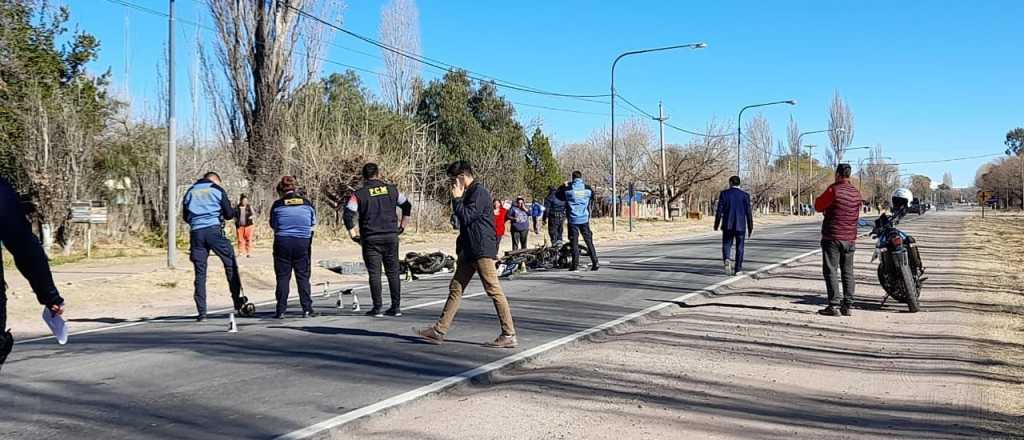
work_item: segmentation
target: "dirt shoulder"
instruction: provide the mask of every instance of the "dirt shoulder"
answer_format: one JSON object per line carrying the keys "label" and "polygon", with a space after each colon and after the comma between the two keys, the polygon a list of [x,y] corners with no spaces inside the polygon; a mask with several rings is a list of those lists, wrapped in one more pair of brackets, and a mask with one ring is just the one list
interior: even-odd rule
{"label": "dirt shoulder", "polygon": [[870,258],[870,242],[863,240],[857,256],[857,307],[853,317],[823,317],[815,313],[825,302],[819,256],[811,256],[754,280],[746,280],[629,327],[562,350],[495,377],[486,385],[466,385],[348,425],[333,439],[664,439],[668,438],[757,439],[1024,438],[1024,363],[1024,309],[1022,287],[1024,224],[1022,217],[980,220],[967,211],[929,214],[906,228],[919,238],[929,278],[922,296],[922,313],[909,314],[901,303],[878,308],[882,296]]}
{"label": "dirt shoulder", "polygon": [[[191,315],[195,313],[192,292],[194,275],[186,252],[179,252],[177,270],[168,270],[163,256],[142,256],[101,259],[65,264],[53,268],[55,280],[68,305],[67,317],[75,331],[140,319],[166,316]],[[592,225],[598,249],[650,240],[685,237],[711,232],[713,220],[706,218],[699,220],[679,220],[671,222],[652,220],[635,221],[632,233],[623,218],[613,233],[609,219],[596,219]],[[19,339],[46,334],[47,329],[39,317],[41,309],[27,283],[15,270],[7,270],[4,275],[9,284],[9,324]],[[254,302],[272,301],[275,282],[271,249],[272,239],[258,236],[252,258],[238,258],[246,295]],[[312,277],[315,293],[322,290],[324,282],[330,282],[332,286],[365,284],[365,275],[340,276],[316,265],[319,260],[343,261],[361,261],[361,249],[351,241],[319,240],[313,247],[314,267]],[[455,232],[439,232],[403,235],[401,252],[454,252]],[[214,255],[209,259],[208,290],[208,308],[212,310],[230,307],[231,303],[221,264]],[[811,217],[763,216],[756,219],[757,226],[789,222],[818,221]],[[528,235],[532,247],[543,243],[547,235],[543,227],[541,233]],[[502,251],[511,250],[511,240],[506,236],[502,241]]]}

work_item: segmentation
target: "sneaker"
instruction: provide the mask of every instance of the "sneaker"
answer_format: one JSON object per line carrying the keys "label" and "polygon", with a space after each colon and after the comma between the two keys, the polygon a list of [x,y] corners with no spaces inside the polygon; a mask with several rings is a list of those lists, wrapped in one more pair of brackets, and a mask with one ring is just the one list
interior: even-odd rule
{"label": "sneaker", "polygon": [[734,271],[733,275],[737,276],[741,276],[745,274],[744,273],[742,270],[738,270]]}
{"label": "sneaker", "polygon": [[315,318],[320,316],[320,313],[313,310],[308,310],[310,311],[305,311],[303,314],[303,318]]}
{"label": "sneaker", "polygon": [[724,258],[723,263],[723,269],[725,274],[729,275],[733,275],[733,267],[730,260]]}
{"label": "sneaker", "polygon": [[274,314],[273,319],[280,320],[284,319],[285,316],[284,313],[275,313],[275,316]]}
{"label": "sneaker", "polygon": [[366,312],[365,315],[368,316],[375,317],[380,318],[378,317],[383,317],[384,315],[380,309],[381,308],[372,308],[372,309]]}
{"label": "sneaker", "polygon": [[600,266],[597,264],[592,264],[591,268],[590,266],[590,271],[598,271]]}
{"label": "sneaker", "polygon": [[569,272],[580,272],[579,268],[577,267],[570,267],[568,271]]}
{"label": "sneaker", "polygon": [[432,344],[439,345],[444,342],[445,336],[439,332],[432,326],[420,329],[414,328],[413,327],[413,331],[427,342]]}
{"label": "sneaker", "polygon": [[9,330],[8,330],[1,334],[0,335],[0,367],[2,367],[8,356],[11,352],[13,348],[14,342],[13,336]]}
{"label": "sneaker", "polygon": [[205,314],[201,314],[196,317],[196,321],[199,322],[203,322],[207,320],[207,315]]}
{"label": "sneaker", "polygon": [[494,348],[516,348],[518,345],[517,339],[515,335],[501,335],[492,342],[486,344],[486,346]]}
{"label": "sneaker", "polygon": [[840,307],[840,312],[842,316],[852,316],[851,308],[852,307],[848,305],[844,305]]}
{"label": "sneaker", "polygon": [[392,307],[385,311],[383,315],[394,317],[401,317],[402,313],[400,309],[398,308]]}
{"label": "sneaker", "polygon": [[835,308],[834,306],[830,305],[825,308],[818,311],[817,313],[824,316],[838,316],[840,315],[840,311]]}

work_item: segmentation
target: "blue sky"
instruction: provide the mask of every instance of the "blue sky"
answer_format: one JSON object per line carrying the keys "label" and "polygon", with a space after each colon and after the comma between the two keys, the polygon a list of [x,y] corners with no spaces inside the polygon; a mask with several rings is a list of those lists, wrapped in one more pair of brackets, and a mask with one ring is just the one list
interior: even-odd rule
{"label": "blue sky", "polygon": [[[613,2],[553,1],[498,2],[419,0],[423,54],[482,73],[549,91],[590,94],[608,93],[610,63],[621,51],[700,41],[707,42],[708,49],[639,55],[621,61],[617,70],[617,92],[654,114],[661,99],[673,125],[700,130],[711,119],[733,124],[737,110],[746,104],[792,98],[800,105],[769,107],[763,110],[779,140],[791,114],[805,131],[826,128],[828,103],[836,89],[846,98],[855,114],[854,146],[878,144],[898,162],[916,162],[1002,152],[1005,133],[1012,127],[1024,125],[1024,57],[1019,18],[1024,15],[1024,1],[792,1],[780,2],[746,1],[714,2],[650,1]],[[98,36],[103,45],[95,70],[112,69],[116,84],[123,83],[126,15],[129,23],[130,89],[136,104],[156,104],[157,67],[166,39],[166,19],[103,0],[66,0],[77,26]],[[540,119],[559,145],[583,140],[593,131],[609,124],[608,105],[504,90],[505,95],[514,102],[596,113],[584,114],[516,106],[521,120]],[[188,90],[189,65],[194,57],[194,27],[181,22],[177,34],[179,131],[187,129],[192,106]],[[379,50],[345,35],[336,35],[334,44],[374,55],[370,56],[331,46],[328,59],[380,72]],[[343,16],[345,28],[375,38],[383,1],[349,1]],[[986,159],[945,163],[905,165],[902,172],[924,173],[937,182],[948,169],[958,187],[972,184],[976,168]],[[183,19],[211,22],[201,0],[177,0],[177,15]],[[167,0],[123,0],[165,12]],[[666,142],[685,143],[689,135],[666,129]],[[828,144],[824,136],[809,135],[804,143]],[[378,79],[363,73],[363,81],[375,91]],[[440,75],[435,70],[424,69],[426,79]],[[857,159],[863,152],[850,152],[850,159]],[[326,64],[326,73],[340,68]],[[199,31],[205,41],[212,35]]]}

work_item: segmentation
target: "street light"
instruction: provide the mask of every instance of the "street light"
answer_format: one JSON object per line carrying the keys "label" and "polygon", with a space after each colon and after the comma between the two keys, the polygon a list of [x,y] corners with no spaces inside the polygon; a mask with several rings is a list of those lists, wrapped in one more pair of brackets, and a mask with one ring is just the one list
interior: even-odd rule
{"label": "street light", "polygon": [[612,230],[615,231],[616,227],[618,201],[617,192],[617,164],[615,148],[615,103],[616,99],[615,78],[615,68],[618,62],[626,56],[652,52],[662,51],[685,48],[698,49],[706,48],[707,44],[703,42],[693,43],[624,52],[616,57],[611,68],[611,83],[610,87],[611,97],[611,145],[612,167],[612,185],[613,189],[612,206]]}
{"label": "street light", "polygon": [[[806,135],[813,134],[831,132],[837,132],[842,133],[846,131],[846,129],[842,127],[834,129],[829,129],[808,131],[798,134],[797,143],[798,148],[797,151],[797,192],[796,199],[799,205],[801,200],[800,173],[800,159],[802,151],[802,137]],[[800,211],[798,207],[797,215],[800,215]]]}
{"label": "street light", "polygon": [[749,105],[741,108],[738,115],[737,136],[737,168],[736,175],[740,176],[741,160],[740,152],[742,139],[741,128],[741,120],[743,112],[747,109],[751,108],[774,105],[783,104],[796,105],[798,101],[790,99],[792,100],[787,100]]}

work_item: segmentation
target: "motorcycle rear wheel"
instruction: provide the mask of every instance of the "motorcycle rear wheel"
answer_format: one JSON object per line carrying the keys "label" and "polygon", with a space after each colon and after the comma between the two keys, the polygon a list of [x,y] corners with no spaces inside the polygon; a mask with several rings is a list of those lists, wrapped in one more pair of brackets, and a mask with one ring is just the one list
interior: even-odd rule
{"label": "motorcycle rear wheel", "polygon": [[919,306],[918,289],[909,265],[902,261],[899,265],[899,269],[902,275],[901,277],[902,287],[905,297],[905,301],[908,307],[909,313],[917,313],[919,310]]}

